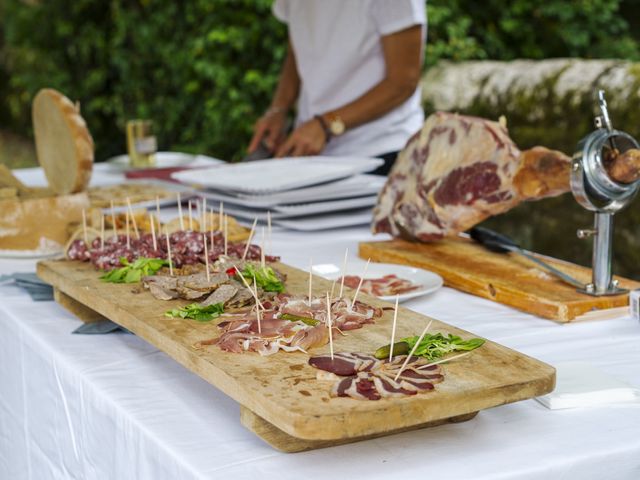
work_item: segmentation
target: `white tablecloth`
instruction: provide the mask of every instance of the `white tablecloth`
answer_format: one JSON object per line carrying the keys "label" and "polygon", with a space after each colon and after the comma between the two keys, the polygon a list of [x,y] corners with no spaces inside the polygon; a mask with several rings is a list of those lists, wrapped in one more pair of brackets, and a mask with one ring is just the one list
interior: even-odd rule
{"label": "white tablecloth", "polygon": [[[139,338],[121,333],[98,336],[69,334],[82,323],[54,302],[35,303],[17,287],[0,286],[0,479],[133,479],[251,478],[314,479],[363,478],[512,479],[640,479],[640,406],[624,406],[550,411],[531,400],[483,411],[471,421],[400,434],[338,447],[289,455],[274,450],[239,424],[239,407],[235,402]],[[640,385],[640,325],[629,317],[611,320],[561,325],[446,288],[430,296],[408,302],[407,306],[552,364],[572,360],[586,361],[633,385]],[[315,234],[274,231],[273,250],[287,263],[307,269],[311,251],[315,263],[340,261],[346,247],[355,252],[359,241],[371,238],[365,227]],[[34,261],[0,260],[0,274],[34,270]]]}

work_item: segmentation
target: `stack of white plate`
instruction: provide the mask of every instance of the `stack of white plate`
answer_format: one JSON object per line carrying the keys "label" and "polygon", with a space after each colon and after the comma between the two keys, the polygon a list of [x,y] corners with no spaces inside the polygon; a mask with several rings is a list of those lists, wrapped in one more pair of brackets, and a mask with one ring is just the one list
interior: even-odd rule
{"label": "stack of white plate", "polygon": [[224,202],[225,212],[238,218],[250,221],[256,218],[264,222],[270,212],[273,223],[292,230],[312,231],[368,224],[371,220],[371,213],[379,192],[385,181],[385,177],[365,174],[380,166],[383,162],[379,159],[356,157],[333,157],[315,156],[265,160],[235,164],[225,164],[203,169],[195,169],[173,173],[173,178],[198,189],[201,196],[207,198],[207,202]]}

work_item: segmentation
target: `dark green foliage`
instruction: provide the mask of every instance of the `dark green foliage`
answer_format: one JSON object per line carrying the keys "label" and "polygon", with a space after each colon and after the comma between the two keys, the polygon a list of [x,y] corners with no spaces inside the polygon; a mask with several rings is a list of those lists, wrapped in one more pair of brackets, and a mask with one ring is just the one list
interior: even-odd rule
{"label": "dark green foliage", "polygon": [[161,148],[206,153],[229,159],[240,154],[249,136],[253,122],[269,102],[286,45],[286,30],[271,16],[271,0],[193,0],[186,2],[114,0],[110,1],[78,0],[71,2],[60,0],[29,2],[6,0],[5,42],[6,68],[11,72],[9,97],[5,99],[12,115],[14,128],[26,130],[30,122],[29,106],[33,94],[44,85],[58,88],[71,98],[80,100],[83,113],[96,140],[98,160],[125,150],[124,127],[126,120],[137,117],[154,119]]}
{"label": "dark green foliage", "polygon": [[[152,118],[155,123],[161,148],[204,153],[232,160],[242,156],[254,122],[269,103],[286,47],[286,30],[270,13],[271,0],[193,0],[186,2],[139,0],[42,0],[38,1],[0,0],[0,123],[22,133],[29,131],[31,98],[43,86],[55,87],[81,102],[83,113],[96,140],[98,160],[125,151],[124,128],[125,120],[136,117]],[[442,58],[458,60],[491,58],[500,59],[569,56],[639,58],[638,44],[631,36],[627,18],[634,22],[636,10],[632,0],[553,0],[545,2],[493,0],[434,0],[429,2],[430,27],[426,55],[427,66]],[[626,16],[619,14],[621,4]]]}

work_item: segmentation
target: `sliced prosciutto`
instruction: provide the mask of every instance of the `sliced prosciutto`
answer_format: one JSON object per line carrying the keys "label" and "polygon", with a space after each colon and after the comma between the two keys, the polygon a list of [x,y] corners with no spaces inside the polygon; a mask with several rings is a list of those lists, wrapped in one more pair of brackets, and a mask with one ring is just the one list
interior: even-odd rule
{"label": "sliced prosciutto", "polygon": [[[380,297],[385,296],[390,296],[407,293],[424,287],[419,284],[415,284],[408,280],[397,277],[394,273],[378,278],[367,278],[362,280],[361,291],[363,293]],[[344,277],[344,285],[351,288],[356,289],[360,283],[362,277],[349,275]]]}
{"label": "sliced prosciutto", "polygon": [[[308,298],[295,297],[285,294],[279,294],[272,301],[262,303],[265,310],[261,311],[259,325],[257,312],[253,309],[240,313],[223,315],[224,320],[217,325],[221,330],[220,337],[196,343],[196,348],[201,348],[206,345],[216,345],[222,350],[233,353],[256,352],[264,356],[275,354],[281,350],[289,352],[298,350],[303,352],[326,345],[329,340],[329,330],[327,324],[327,304],[324,298],[313,298],[310,303]],[[332,299],[331,304],[331,323],[335,335],[342,331],[360,328],[366,324],[374,323],[375,319],[382,315],[382,310],[360,302],[353,303],[348,299]]]}
{"label": "sliced prosciutto", "polygon": [[396,380],[395,378],[404,363],[406,356],[396,356],[391,361],[386,360],[379,360],[372,356],[355,353],[335,353],[333,360],[330,355],[315,356],[309,359],[309,364],[319,370],[317,376],[318,380],[334,382],[330,392],[332,397],[349,397],[361,400],[377,400],[384,398],[400,397],[428,392],[434,389],[434,384],[441,382],[444,378],[441,368],[437,365],[428,365],[430,361],[420,357],[412,357]]}

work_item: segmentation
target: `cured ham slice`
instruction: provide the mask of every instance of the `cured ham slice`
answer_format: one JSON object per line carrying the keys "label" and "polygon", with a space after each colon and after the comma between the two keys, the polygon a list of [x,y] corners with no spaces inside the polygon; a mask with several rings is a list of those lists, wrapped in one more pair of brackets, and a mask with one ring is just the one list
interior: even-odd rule
{"label": "cured ham slice", "polygon": [[[414,284],[408,280],[397,277],[394,273],[379,278],[367,279],[363,279],[361,287],[361,292],[367,294],[380,297],[406,293],[422,288],[422,285]],[[360,283],[361,277],[357,276],[344,276],[344,285],[350,288],[356,289]]]}
{"label": "cured ham slice", "polygon": [[330,380],[334,382],[330,392],[332,397],[349,397],[361,400],[375,400],[419,394],[434,390],[434,384],[441,382],[444,378],[441,368],[437,365],[429,365],[430,361],[421,357],[412,357],[409,361],[396,380],[398,374],[407,356],[396,356],[391,361],[377,359],[372,356],[355,353],[336,353],[332,359],[330,355],[315,356],[309,359],[309,364],[319,370],[317,378],[322,381]]}
{"label": "cured ham slice", "polygon": [[[326,315],[327,309],[326,299],[320,297],[312,299],[311,303],[305,298],[294,297],[286,294],[279,294],[271,301],[262,303],[265,310],[261,312],[261,320],[259,326],[257,314],[252,310],[243,313],[223,315],[224,320],[217,325],[222,331],[218,338],[199,342],[195,347],[200,348],[206,345],[216,345],[224,351],[239,353],[250,351],[265,356],[274,354],[281,350],[286,351],[304,351],[323,346],[329,342],[329,332]],[[331,303],[332,327],[338,331],[361,328],[365,324],[374,323],[375,319],[382,315],[382,310],[359,302],[353,303],[348,299],[333,299]]]}

